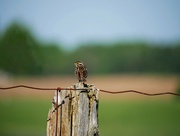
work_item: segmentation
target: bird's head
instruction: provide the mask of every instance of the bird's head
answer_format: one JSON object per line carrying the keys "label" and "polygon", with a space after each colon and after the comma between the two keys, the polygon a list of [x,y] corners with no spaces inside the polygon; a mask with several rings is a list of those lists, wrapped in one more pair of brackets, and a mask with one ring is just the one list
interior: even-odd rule
{"label": "bird's head", "polygon": [[81,65],[84,65],[83,62],[77,61],[73,63],[75,64],[74,65],[77,67]]}

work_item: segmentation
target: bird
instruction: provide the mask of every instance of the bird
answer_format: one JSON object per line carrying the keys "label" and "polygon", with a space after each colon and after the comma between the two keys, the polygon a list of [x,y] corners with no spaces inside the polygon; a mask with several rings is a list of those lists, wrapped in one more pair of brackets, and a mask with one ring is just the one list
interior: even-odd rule
{"label": "bird", "polygon": [[83,62],[79,61],[76,61],[75,63],[74,61],[75,69],[74,73],[77,78],[79,81],[80,82],[84,83],[83,84],[88,80],[86,80],[88,73],[87,69]]}

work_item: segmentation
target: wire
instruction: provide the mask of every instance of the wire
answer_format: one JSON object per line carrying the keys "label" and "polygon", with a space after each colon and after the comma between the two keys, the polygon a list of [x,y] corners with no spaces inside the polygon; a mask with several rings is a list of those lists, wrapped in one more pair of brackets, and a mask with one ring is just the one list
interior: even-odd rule
{"label": "wire", "polygon": [[57,88],[47,88],[35,87],[24,85],[15,85],[17,86],[4,87],[0,87],[1,90],[5,90],[17,88],[27,88],[37,90],[57,90]]}
{"label": "wire", "polygon": [[114,92],[105,90],[100,90],[101,92],[114,94],[127,93],[133,93],[131,92],[144,95],[151,96],[164,95],[169,95],[167,94],[172,95],[180,96],[180,94],[169,92],[155,93],[146,93],[134,90],[118,91]]}
{"label": "wire", "polygon": [[48,88],[36,87],[24,85],[15,85],[17,86],[4,87],[0,87],[0,90],[5,90],[19,88],[25,88],[37,90],[86,90],[88,89],[83,89],[85,88],[81,89],[67,88],[59,88],[61,87],[55,88]]}
{"label": "wire", "polygon": [[[167,92],[155,93],[146,93],[139,91],[133,90],[117,91],[113,92],[115,91],[110,91],[99,89],[100,92],[114,94],[130,93],[135,93],[144,95],[148,96],[152,96],[165,95],[171,95],[180,96],[180,94],[171,92]],[[91,88],[73,89],[75,88],[60,88],[62,87],[54,88],[48,88],[36,87],[24,85],[15,85],[17,86],[4,87],[0,87],[0,90],[5,90],[19,88],[25,88],[37,90],[87,90]]]}

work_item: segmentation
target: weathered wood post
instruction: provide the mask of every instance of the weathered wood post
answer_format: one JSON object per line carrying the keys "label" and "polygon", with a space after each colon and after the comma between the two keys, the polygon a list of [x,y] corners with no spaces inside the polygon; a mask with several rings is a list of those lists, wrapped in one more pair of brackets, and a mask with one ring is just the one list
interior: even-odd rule
{"label": "weathered wood post", "polygon": [[[64,90],[58,91],[55,93],[54,100],[52,107],[53,108],[49,110],[47,124],[47,136],[99,136],[98,119],[98,95],[99,91],[92,85],[87,85],[88,90]],[[84,86],[82,83],[78,83],[73,86],[69,88],[80,89],[84,88]],[[57,106],[56,102],[58,99],[58,108],[56,108]],[[56,118],[57,114],[59,116]],[[56,127],[57,124],[57,129]]]}

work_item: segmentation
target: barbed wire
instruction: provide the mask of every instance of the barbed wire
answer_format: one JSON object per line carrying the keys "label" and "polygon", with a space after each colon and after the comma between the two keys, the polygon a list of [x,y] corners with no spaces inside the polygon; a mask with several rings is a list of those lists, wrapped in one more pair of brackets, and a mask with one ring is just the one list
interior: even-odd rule
{"label": "barbed wire", "polygon": [[[180,96],[180,94],[171,92],[167,92],[153,93],[147,93],[139,91],[133,90],[117,91],[111,91],[99,89],[100,92],[114,94],[130,93],[135,93],[148,96],[152,96],[165,95],[171,95]],[[79,89],[71,88],[63,88],[59,87],[55,88],[50,88],[36,87],[24,85],[15,85],[17,86],[4,87],[0,87],[0,90],[6,90],[18,88],[25,88],[37,90],[60,90],[58,91],[65,90],[88,90],[92,88],[83,88]]]}

